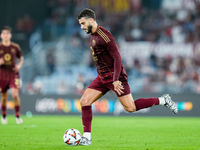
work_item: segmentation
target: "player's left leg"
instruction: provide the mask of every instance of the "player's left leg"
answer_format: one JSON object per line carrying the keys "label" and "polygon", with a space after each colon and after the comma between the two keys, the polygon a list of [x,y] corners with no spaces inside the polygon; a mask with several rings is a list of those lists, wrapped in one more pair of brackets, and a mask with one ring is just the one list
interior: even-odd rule
{"label": "player's left leg", "polygon": [[141,109],[151,107],[155,105],[159,105],[159,98],[141,98],[134,101],[132,95],[130,94],[126,95],[123,96],[119,97],[118,97],[121,103],[126,111],[131,112],[137,111]]}
{"label": "player's left leg", "polygon": [[157,105],[161,105],[165,106],[170,109],[170,110],[176,114],[177,112],[178,114],[178,110],[177,107],[173,101],[172,101],[170,96],[167,94],[164,95],[158,98],[157,97],[147,98],[141,98],[134,101],[132,95],[130,94],[126,95],[123,96],[119,97],[118,97],[121,103],[126,111],[131,112],[138,111],[138,110],[150,107]]}
{"label": "player's left leg", "polygon": [[6,91],[7,92],[2,92],[1,95],[1,106],[2,114],[1,123],[3,124],[7,124],[7,117],[6,119],[7,111],[7,107],[6,106],[7,102],[8,92]]}
{"label": "player's left leg", "polygon": [[126,111],[131,112],[137,111],[144,108],[150,107],[156,105],[160,104],[159,103],[159,99],[157,98],[141,98],[134,101],[132,96],[131,93],[130,87],[127,81],[124,80],[121,84],[122,85],[124,89],[123,90],[123,94],[122,92],[120,96],[117,92],[116,92],[112,83],[110,82],[105,84],[105,86],[116,93],[121,103]]}
{"label": "player's left leg", "polygon": [[18,124],[22,124],[23,122],[23,121],[20,117],[20,102],[19,93],[19,89],[15,88],[11,88],[11,92],[14,102],[15,108],[13,109],[15,109],[16,123]]}
{"label": "player's left leg", "polygon": [[176,104],[172,101],[170,96],[167,94],[164,95],[158,98],[158,97],[145,98],[141,98],[134,101],[132,96],[131,93],[130,88],[128,82],[123,82],[121,83],[124,89],[123,90],[124,93],[123,93],[120,95],[115,91],[113,85],[111,83],[107,83],[107,87],[114,91],[117,95],[121,103],[126,111],[131,112],[138,111],[138,110],[150,107],[157,105],[161,105],[165,106],[170,109],[170,110],[176,114],[178,111]]}

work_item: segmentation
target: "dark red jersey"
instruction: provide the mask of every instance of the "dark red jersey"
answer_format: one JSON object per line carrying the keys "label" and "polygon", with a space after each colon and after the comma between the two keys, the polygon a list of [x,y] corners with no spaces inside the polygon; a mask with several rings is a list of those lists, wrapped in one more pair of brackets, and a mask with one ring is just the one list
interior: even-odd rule
{"label": "dark red jersey", "polygon": [[21,57],[22,56],[19,45],[14,43],[12,43],[8,46],[4,46],[1,42],[0,45],[0,58],[3,58],[5,63],[4,64],[0,66],[0,79],[3,80],[10,80],[12,78],[19,78],[19,72],[17,72],[17,73],[12,70],[16,63],[16,59]]}
{"label": "dark red jersey", "polygon": [[104,28],[100,26],[99,25],[95,33],[91,34],[90,44],[90,48],[92,52],[93,58],[97,67],[97,70],[98,74],[103,81],[106,82],[113,82],[118,80],[123,81],[123,80],[127,80],[127,75],[122,64],[122,59],[117,45],[111,33]]}

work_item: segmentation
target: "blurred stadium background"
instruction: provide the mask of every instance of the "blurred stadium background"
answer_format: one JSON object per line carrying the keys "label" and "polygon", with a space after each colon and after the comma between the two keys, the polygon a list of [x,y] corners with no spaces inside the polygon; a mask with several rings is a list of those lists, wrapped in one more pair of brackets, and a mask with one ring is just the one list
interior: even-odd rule
{"label": "blurred stadium background", "polygon": [[200,0],[41,0],[17,0],[0,0],[0,11],[2,15],[0,15],[0,26],[7,25],[13,27],[13,41],[20,44],[25,60],[22,68],[20,72],[22,81],[21,94],[28,95],[47,95],[51,94],[58,95],[65,95],[70,94],[81,95],[97,74],[89,49],[89,36],[81,30],[76,18],[79,12],[86,7],[91,8],[96,12],[98,24],[107,28],[114,36],[119,46],[122,55],[123,63],[127,71],[132,92],[136,94],[141,93],[161,93],[182,94],[187,93],[194,95],[200,93],[200,46],[199,42],[200,38]]}

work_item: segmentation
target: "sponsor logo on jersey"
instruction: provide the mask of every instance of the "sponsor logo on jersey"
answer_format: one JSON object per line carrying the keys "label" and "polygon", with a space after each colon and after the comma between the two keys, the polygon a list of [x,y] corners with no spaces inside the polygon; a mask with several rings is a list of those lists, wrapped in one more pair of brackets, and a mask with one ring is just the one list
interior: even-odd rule
{"label": "sponsor logo on jersey", "polygon": [[92,55],[94,55],[94,51],[92,47],[90,45],[91,52],[92,50]]}
{"label": "sponsor logo on jersey", "polygon": [[7,52],[4,56],[5,61],[10,61],[11,59],[11,55],[8,53]]}
{"label": "sponsor logo on jersey", "polygon": [[98,60],[97,55],[96,57],[93,49],[90,45],[90,49],[91,49],[94,61],[97,61]]}
{"label": "sponsor logo on jersey", "polygon": [[5,63],[3,64],[6,65],[11,65],[12,64],[11,59],[11,55],[8,53],[7,52],[4,56]]}

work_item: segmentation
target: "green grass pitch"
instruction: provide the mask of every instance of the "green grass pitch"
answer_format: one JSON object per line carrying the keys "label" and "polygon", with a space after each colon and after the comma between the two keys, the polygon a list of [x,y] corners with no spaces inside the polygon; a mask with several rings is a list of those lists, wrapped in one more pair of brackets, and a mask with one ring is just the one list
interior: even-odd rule
{"label": "green grass pitch", "polygon": [[106,149],[111,150],[116,150],[120,149],[129,150],[200,150],[200,118],[162,117],[110,117],[94,116],[92,124],[92,146],[67,146],[63,141],[63,135],[65,131],[70,128],[77,128],[82,134],[82,127],[81,116],[34,116],[31,118],[27,118],[26,116],[22,116],[24,123],[20,125],[16,125],[14,116],[8,115],[8,125],[0,125],[0,149],[11,150],[54,150],[75,149],[102,150]]}

